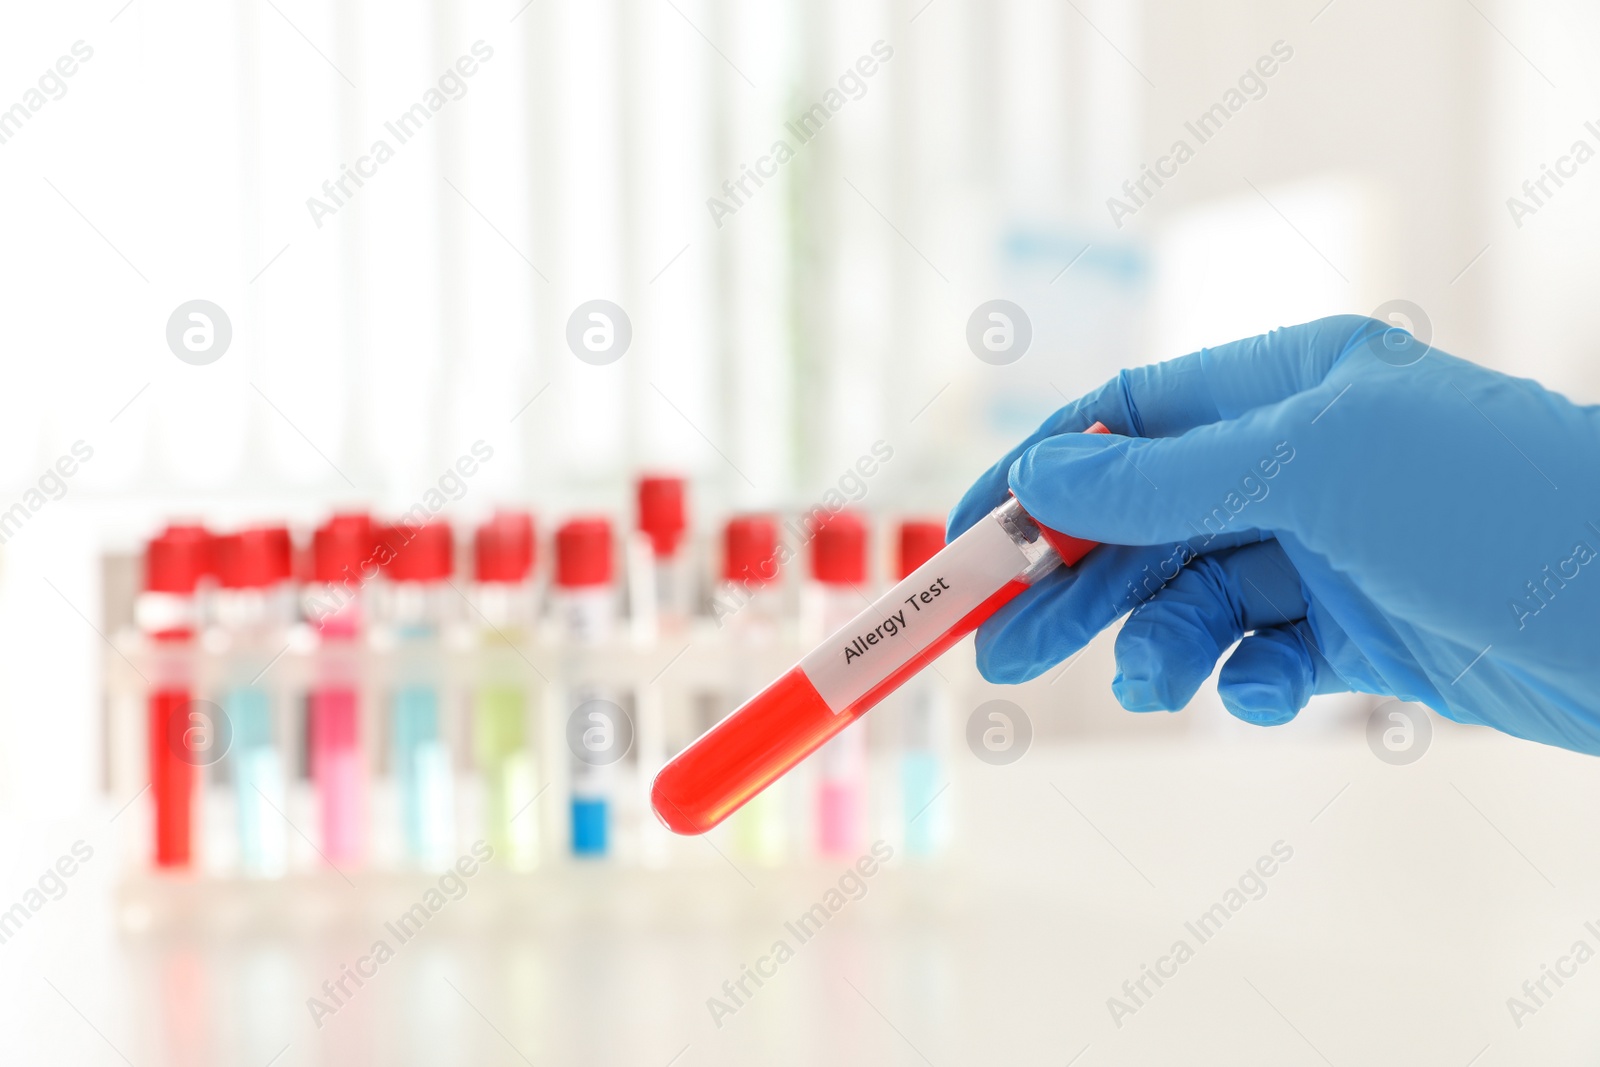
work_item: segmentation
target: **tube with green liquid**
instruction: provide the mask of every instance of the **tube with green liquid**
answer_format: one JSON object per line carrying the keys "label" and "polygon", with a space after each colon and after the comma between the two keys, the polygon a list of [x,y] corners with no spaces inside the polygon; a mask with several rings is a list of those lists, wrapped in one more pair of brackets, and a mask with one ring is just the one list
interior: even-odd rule
{"label": "tube with green liquid", "polygon": [[476,530],[474,545],[475,606],[480,624],[478,683],[473,701],[475,761],[484,791],[484,825],[487,840],[514,870],[534,867],[538,859],[540,818],[534,807],[539,787],[532,721],[533,703],[525,674],[530,668],[523,651],[536,614],[531,580],[535,553],[533,519],[526,511],[500,511]]}

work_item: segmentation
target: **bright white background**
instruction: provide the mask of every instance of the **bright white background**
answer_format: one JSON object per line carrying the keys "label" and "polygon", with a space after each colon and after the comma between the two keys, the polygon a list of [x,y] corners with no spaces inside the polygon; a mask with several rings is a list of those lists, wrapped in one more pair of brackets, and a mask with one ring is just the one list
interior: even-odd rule
{"label": "bright white background", "polygon": [[[630,476],[645,464],[688,471],[703,527],[727,509],[809,502],[878,438],[896,449],[866,504],[883,512],[942,511],[995,454],[1061,402],[1129,366],[1280,325],[1404,298],[1424,308],[1440,347],[1599,400],[1600,303],[1594,300],[1600,164],[1584,168],[1519,227],[1505,203],[1599,119],[1593,60],[1600,18],[1584,4],[1477,0],[1246,2],[978,0],[757,3],[711,0],[377,2],[106,0],[0,9],[0,109],[82,40],[94,55],[0,150],[0,508],[10,507],[75,440],[95,449],[68,489],[0,548],[0,808],[9,829],[0,903],[122,800],[101,795],[98,554],[132,547],[169,515],[309,522],[339,503],[406,508],[476,439],[497,450],[450,516],[466,523],[501,501],[534,506],[544,523],[578,507],[623,508]],[[1111,1062],[1560,1063],[1593,1046],[1597,975],[1582,972],[1548,1011],[1515,1029],[1503,1001],[1578,934],[1594,889],[1590,762],[1474,734],[1411,777],[1376,763],[1342,717],[1248,739],[1212,705],[1191,708],[1182,732],[1121,716],[1106,694],[1111,658],[1100,644],[1063,682],[1025,698],[1051,734],[1088,737],[1148,791],[1088,773],[1075,797],[1107,832],[1015,826],[1039,797],[1009,778],[975,822],[972,885],[1045,885],[1015,916],[977,892],[944,927],[862,922],[861,959],[943,957],[891,972],[877,1015],[853,999],[794,1000],[787,1021],[718,1050],[693,997],[651,999],[689,952],[706,956],[705,976],[735,973],[743,944],[634,942],[604,927],[564,955],[532,946],[533,986],[487,979],[483,997],[522,1049],[582,1063],[584,1039],[550,998],[606,937],[625,949],[582,983],[585,1027],[640,1027],[639,1062],[690,1062],[823,1061],[780,1040],[787,1029],[849,1018],[824,1058],[956,1062]],[[197,1010],[194,991],[293,957],[190,946],[193,956],[114,937],[105,900],[86,891],[0,953],[6,1035],[33,1033],[6,1062],[131,1062],[262,1063],[355,1062],[306,1033],[297,976],[270,1011],[249,983]],[[1388,791],[1348,795],[1341,839],[1268,901],[1285,911],[1255,931],[1267,1010],[1196,975],[1119,1032],[1103,999],[1167,938],[1176,913],[1143,897],[1107,844],[1168,856],[1151,878],[1194,911],[1286,828],[1224,832],[1250,813],[1316,807],[1357,772],[1384,780]],[[705,204],[880,39],[895,53],[827,127],[719,228]],[[494,58],[338,212],[315,225],[305,205],[480,38]],[[1105,203],[1281,40],[1294,56],[1135,216],[1115,228]],[[431,1044],[384,1043],[394,1061],[517,1062],[459,1003],[424,1027]],[[1012,367],[980,364],[963,340],[968,314],[994,296],[1019,301],[1034,320],[1034,348]],[[593,297],[617,301],[633,320],[633,348],[607,368],[580,364],[564,344],[566,315]],[[163,338],[172,309],[195,297],[218,302],[233,320],[232,348],[206,368],[179,363]],[[650,965],[662,981],[630,985],[607,976]],[[81,1017],[39,982],[45,973],[75,996]],[[1153,749],[1155,732],[1184,738],[1180,757]],[[199,1011],[215,1029],[181,1030]]]}

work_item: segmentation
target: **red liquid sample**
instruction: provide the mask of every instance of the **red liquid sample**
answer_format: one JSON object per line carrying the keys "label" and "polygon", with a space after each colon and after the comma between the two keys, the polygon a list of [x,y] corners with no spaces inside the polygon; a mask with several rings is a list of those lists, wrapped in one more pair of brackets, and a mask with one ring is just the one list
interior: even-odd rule
{"label": "red liquid sample", "polygon": [[838,714],[824,702],[801,667],[795,666],[668,763],[656,778],[652,788],[652,808],[674,833],[689,835],[707,832],[857,719],[1029,586],[1016,580],[1004,587],[883,681]]}
{"label": "red liquid sample", "polygon": [[178,746],[182,744],[188,724],[183,721],[192,702],[187,688],[162,687],[151,691],[148,701],[148,765],[154,813],[155,863],[161,867],[186,867],[192,862],[193,809],[197,774],[196,764],[183,758]]}
{"label": "red liquid sample", "polygon": [[[688,835],[707,832],[853,722],[1030,586],[1032,570],[1020,546],[999,520],[1005,504],[955,540],[803,660],[671,760],[654,779],[651,803],[658,817],[672,832]],[[1095,544],[1040,526],[1036,534],[1068,565],[1076,564]],[[905,650],[897,641],[911,641],[917,650],[880,678],[861,666],[873,655],[893,657],[886,649]],[[923,636],[936,616],[938,603],[974,605],[930,639]],[[865,681],[857,687],[850,679],[852,658]],[[1097,423],[1086,432],[1105,433],[1107,428]],[[827,654],[842,653],[842,666]],[[822,693],[834,693],[832,706]]]}

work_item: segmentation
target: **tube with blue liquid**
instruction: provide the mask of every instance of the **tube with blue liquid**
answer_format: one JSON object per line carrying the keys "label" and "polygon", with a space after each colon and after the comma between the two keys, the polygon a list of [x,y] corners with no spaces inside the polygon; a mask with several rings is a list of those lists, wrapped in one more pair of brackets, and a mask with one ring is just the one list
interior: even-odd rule
{"label": "tube with blue liquid", "polygon": [[390,714],[390,767],[398,798],[402,848],[407,861],[427,867],[450,863],[454,841],[453,773],[442,692],[444,685],[442,626],[454,593],[447,584],[453,570],[453,537],[448,523],[436,522],[417,526],[397,525],[384,530],[378,551],[386,578],[386,620],[392,647]]}
{"label": "tube with blue liquid", "polygon": [[613,847],[617,766],[631,740],[631,727],[617,701],[618,694],[596,677],[593,667],[582,664],[584,648],[611,640],[616,626],[617,596],[614,584],[612,525],[606,517],[575,518],[564,523],[556,533],[556,605],[572,665],[566,690],[567,735],[572,754],[569,773],[571,850],[576,857],[603,858]]}
{"label": "tube with blue liquid", "polygon": [[281,877],[287,866],[286,732],[279,711],[281,688],[271,676],[271,669],[286,647],[293,608],[289,534],[285,527],[257,527],[220,537],[216,550],[220,587],[216,608],[218,625],[226,643],[223,707],[232,736],[227,754],[235,793],[239,869],[245,875],[260,877]]}
{"label": "tube with blue liquid", "polygon": [[[923,672],[910,679],[895,697],[900,715],[900,814],[906,850],[910,856],[933,856],[943,851],[949,838],[949,796],[944,794],[951,782],[945,749],[950,728],[949,685],[929,672]],[[898,579],[902,581],[945,547],[944,524],[937,521],[904,521],[899,528]]]}

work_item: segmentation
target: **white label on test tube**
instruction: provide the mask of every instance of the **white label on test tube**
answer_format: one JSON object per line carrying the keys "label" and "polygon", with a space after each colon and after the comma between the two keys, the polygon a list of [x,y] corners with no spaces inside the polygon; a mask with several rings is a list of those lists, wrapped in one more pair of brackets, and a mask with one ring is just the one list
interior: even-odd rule
{"label": "white label on test tube", "polygon": [[821,698],[836,714],[841,714],[1011,582],[1019,578],[1032,562],[993,514],[978,522],[925,564],[918,568],[802,659],[799,665]]}
{"label": "white label on test tube", "polygon": [[563,590],[559,602],[563,627],[567,639],[574,644],[583,645],[599,643],[611,637],[615,616],[614,594],[610,586],[589,586]]}

